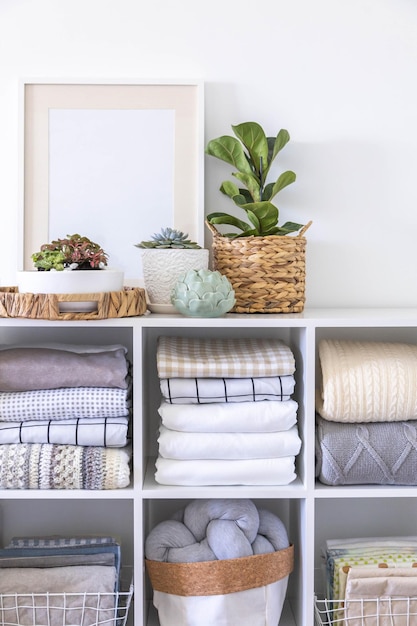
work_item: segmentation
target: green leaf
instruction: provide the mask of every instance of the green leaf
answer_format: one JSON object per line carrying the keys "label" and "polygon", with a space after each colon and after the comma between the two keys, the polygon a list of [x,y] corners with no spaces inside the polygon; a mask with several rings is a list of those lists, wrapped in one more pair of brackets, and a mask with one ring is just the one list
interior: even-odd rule
{"label": "green leaf", "polygon": [[245,232],[251,229],[250,225],[234,216],[225,213],[219,212],[208,214],[206,220],[211,224],[226,224],[234,226],[240,230]]}
{"label": "green leaf", "polygon": [[279,216],[279,212],[276,206],[271,203],[266,201],[266,202],[251,203],[241,206],[246,212],[251,211],[256,217],[259,221],[259,226],[258,230],[260,235],[264,234],[264,233],[277,225]]}
{"label": "green leaf", "polygon": [[296,180],[296,176],[294,172],[290,171],[287,171],[282,173],[274,184],[272,189],[271,194],[269,199],[271,199],[279,193],[283,189],[287,186],[291,184]]}
{"label": "green leaf", "polygon": [[280,229],[286,233],[296,232],[300,230],[305,225],[293,222],[287,222],[281,226]]}
{"label": "green leaf", "polygon": [[249,175],[245,173],[232,173],[236,178],[245,185],[249,192],[251,196],[251,201],[260,201],[260,187],[259,180],[253,175]]}
{"label": "green leaf", "polygon": [[206,149],[206,153],[234,166],[241,172],[251,174],[252,171],[242,146],[240,142],[236,138],[229,136],[223,136],[209,142]]}
{"label": "green leaf", "polygon": [[257,232],[257,234],[260,234],[261,226],[260,220],[258,218],[254,212],[249,209],[245,209],[249,220],[251,221]]}
{"label": "green leaf", "polygon": [[277,155],[285,146],[290,140],[290,136],[287,130],[281,129],[278,133],[274,141],[271,158],[271,163],[275,159]]}
{"label": "green leaf", "polygon": [[220,187],[220,191],[231,198],[239,194],[239,189],[235,183],[228,181],[224,181]]}
{"label": "green leaf", "polygon": [[232,125],[232,129],[235,134],[245,146],[255,167],[257,175],[260,179],[261,160],[262,158],[263,169],[267,171],[268,165],[268,142],[264,131],[258,123],[252,122],[246,122],[238,125]]}

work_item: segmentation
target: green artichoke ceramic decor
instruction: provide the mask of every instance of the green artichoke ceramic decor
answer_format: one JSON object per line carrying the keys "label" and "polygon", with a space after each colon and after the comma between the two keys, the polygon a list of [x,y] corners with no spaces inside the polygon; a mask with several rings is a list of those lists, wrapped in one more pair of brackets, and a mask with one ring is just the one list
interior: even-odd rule
{"label": "green artichoke ceramic decor", "polygon": [[174,306],[181,314],[192,317],[218,317],[223,315],[232,309],[235,303],[235,295],[230,281],[218,271],[204,270],[191,270],[180,277],[172,293],[171,301]]}

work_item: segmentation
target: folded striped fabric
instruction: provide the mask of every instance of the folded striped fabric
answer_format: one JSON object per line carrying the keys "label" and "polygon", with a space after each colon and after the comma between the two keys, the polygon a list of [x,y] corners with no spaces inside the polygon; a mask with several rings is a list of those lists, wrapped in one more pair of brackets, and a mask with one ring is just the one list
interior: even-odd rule
{"label": "folded striped fabric", "polygon": [[129,419],[124,417],[116,418],[83,418],[63,420],[33,420],[17,422],[0,422],[0,444],[31,443],[45,443],[89,446],[122,447],[128,444],[128,429]]}
{"label": "folded striped fabric", "polygon": [[16,536],[11,538],[10,543],[3,549],[18,548],[49,548],[53,549],[61,547],[98,545],[105,544],[115,544],[117,543],[115,538],[111,536],[93,535],[73,535],[69,536],[55,535],[43,535],[41,536]]}
{"label": "folded striped fabric", "polygon": [[266,400],[281,401],[289,401],[295,389],[294,375],[282,376],[251,378],[183,378],[160,379],[160,386],[161,392],[166,401],[171,404],[186,404],[248,402],[257,402]]}
{"label": "folded striped fabric", "polygon": [[98,446],[84,446],[45,444],[23,444],[0,444],[0,489],[89,489],[94,490],[123,488],[129,486],[130,476],[130,460],[131,452],[129,447],[119,448],[106,448]]}
{"label": "folded striped fabric", "polygon": [[160,336],[158,340],[157,353],[157,366],[159,378],[230,378],[264,377],[292,375],[295,371],[295,361],[292,351],[283,341],[276,339],[242,338],[216,339]]}
{"label": "folded striped fabric", "polygon": [[77,387],[46,390],[37,390],[17,392],[0,392],[0,420],[8,421],[43,420],[47,419],[62,420],[76,418],[102,418],[128,416],[132,402],[132,382],[130,377],[128,389],[91,387]]}

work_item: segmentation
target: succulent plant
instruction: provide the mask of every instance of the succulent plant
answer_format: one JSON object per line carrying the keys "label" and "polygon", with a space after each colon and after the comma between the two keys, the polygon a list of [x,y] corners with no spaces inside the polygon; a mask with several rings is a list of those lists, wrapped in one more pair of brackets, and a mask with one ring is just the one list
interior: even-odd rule
{"label": "succulent plant", "polygon": [[172,293],[171,302],[180,313],[187,316],[196,317],[217,317],[223,315],[232,309],[235,303],[235,293],[229,280],[218,271],[204,270],[191,270],[179,278],[177,283]]}
{"label": "succulent plant", "polygon": [[77,234],[72,235],[67,235],[66,238],[54,240],[50,243],[42,245],[39,251],[32,254],[32,258],[35,268],[45,271],[54,270],[59,271],[81,269],[103,269],[107,264],[107,255],[99,244],[92,241],[87,237]]}
{"label": "succulent plant", "polygon": [[158,249],[199,249],[202,247],[189,239],[188,233],[184,233],[179,230],[168,227],[166,228],[162,228],[160,233],[155,234],[152,236],[150,241],[143,241],[137,244],[133,244],[137,247],[149,249],[157,248]]}

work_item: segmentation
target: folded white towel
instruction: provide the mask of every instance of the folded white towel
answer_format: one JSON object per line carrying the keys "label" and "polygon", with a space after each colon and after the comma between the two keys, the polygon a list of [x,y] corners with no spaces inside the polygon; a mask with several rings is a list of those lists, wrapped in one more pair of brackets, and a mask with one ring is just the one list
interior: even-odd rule
{"label": "folded white towel", "polygon": [[260,378],[173,378],[160,380],[161,395],[170,403],[177,404],[185,404],[192,403],[196,404],[213,403],[246,402],[250,401],[255,402],[267,400],[276,401],[288,401],[294,391],[295,381],[293,375]]}
{"label": "folded white towel", "polygon": [[297,425],[286,431],[271,433],[192,433],[173,431],[161,425],[158,441],[159,445],[159,454],[164,458],[188,460],[221,459],[259,459],[290,456],[295,456],[300,452],[301,440],[298,435]]}
{"label": "folded white towel", "polygon": [[296,424],[298,405],[296,401],[291,399],[285,402],[270,401],[231,403],[216,403],[196,405],[192,404],[183,405],[173,404],[163,401],[158,410],[164,426],[173,430],[191,432],[248,432],[269,432],[286,431]]}
{"label": "folded white towel", "polygon": [[290,483],[296,478],[295,469],[295,456],[290,456],[279,458],[240,460],[181,460],[165,459],[159,456],[156,461],[156,468],[155,479],[159,484],[190,486],[217,485],[285,485]]}

